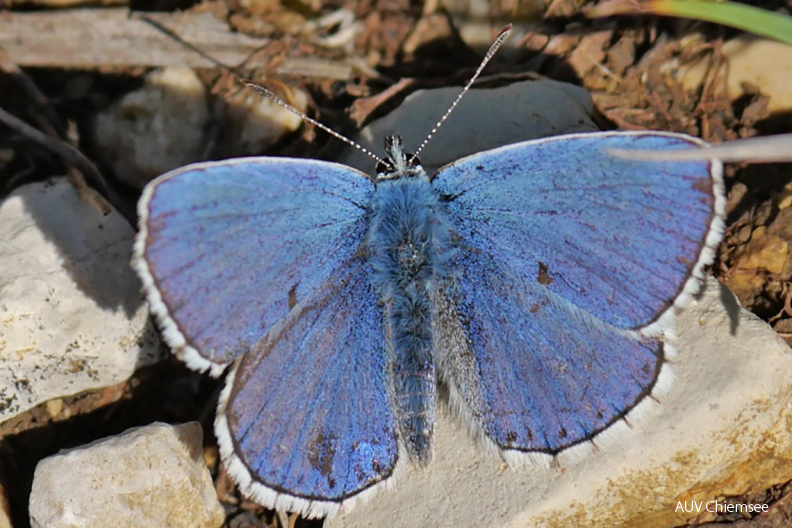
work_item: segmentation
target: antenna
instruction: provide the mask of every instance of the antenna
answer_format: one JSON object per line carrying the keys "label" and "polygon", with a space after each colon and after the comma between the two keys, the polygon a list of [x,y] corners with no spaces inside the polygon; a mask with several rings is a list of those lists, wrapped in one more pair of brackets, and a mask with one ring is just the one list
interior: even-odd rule
{"label": "antenna", "polygon": [[[413,155],[417,156],[449,116],[492,58],[497,52],[508,36],[512,28],[512,24],[507,24],[500,32],[488,50],[478,68],[451,105],[429,133]],[[250,80],[240,78],[241,82],[261,95],[278,104],[304,120],[315,125],[335,137],[359,150],[379,163],[385,163],[382,159],[364,147],[317,121],[309,117],[305,113],[290,105],[266,88]]]}
{"label": "antenna", "polygon": [[325,125],[310,117],[295,107],[287,103],[267,88],[241,76],[237,68],[231,67],[219,61],[192,44],[186,41],[171,30],[158,22],[144,15],[140,15],[138,18],[154,27],[180,43],[197,54],[230,73],[243,84],[257,92],[259,94],[283,107],[303,120],[316,126],[342,141],[354,147],[370,157],[378,163],[383,163],[385,161],[361,145],[337,132]]}
{"label": "antenna", "polygon": [[488,50],[484,58],[471,78],[445,113],[432,129],[427,136],[414,153],[415,157],[419,154],[433,136],[446,120],[472,85],[480,75],[484,68],[496,53],[508,36],[512,28],[512,24],[507,24],[500,32]]}
{"label": "antenna", "polygon": [[[234,75],[239,81],[259,94],[289,111],[305,121],[314,125],[347,144],[355,148],[375,160],[379,164],[385,161],[361,145],[318,121],[308,116],[304,112],[289,104],[267,88],[251,80],[242,77],[236,68],[229,67],[183,39],[166,27],[156,21],[145,16],[139,16],[140,19],[168,35],[201,56]],[[417,156],[449,116],[479,76],[485,67],[505,41],[512,28],[512,24],[508,24],[501,30],[493,43],[488,50],[484,58],[471,78],[445,113],[432,129],[413,155]]]}
{"label": "antenna", "polygon": [[357,149],[372,158],[378,163],[383,163],[385,161],[358,143],[335,131],[318,121],[308,116],[304,112],[289,104],[268,89],[248,79],[240,78],[240,82],[271,101],[276,103],[302,119],[316,126],[340,140]]}

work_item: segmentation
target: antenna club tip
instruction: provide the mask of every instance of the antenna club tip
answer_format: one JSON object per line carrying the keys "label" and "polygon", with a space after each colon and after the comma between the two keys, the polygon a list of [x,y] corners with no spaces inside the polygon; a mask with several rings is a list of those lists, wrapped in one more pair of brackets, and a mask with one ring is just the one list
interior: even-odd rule
{"label": "antenna club tip", "polygon": [[499,33],[499,37],[509,33],[512,29],[513,28],[513,24],[512,23],[508,23],[503,27]]}

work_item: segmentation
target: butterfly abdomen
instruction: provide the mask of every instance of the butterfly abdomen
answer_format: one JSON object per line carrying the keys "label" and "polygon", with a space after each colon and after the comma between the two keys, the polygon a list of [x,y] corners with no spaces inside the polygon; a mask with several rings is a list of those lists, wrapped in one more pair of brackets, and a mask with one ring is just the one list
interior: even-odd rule
{"label": "butterfly abdomen", "polygon": [[388,341],[388,370],[391,398],[401,437],[409,457],[416,463],[425,464],[430,460],[436,405],[436,376],[432,348],[430,291],[438,276],[442,276],[450,249],[448,227],[436,195],[425,177],[409,177],[378,182],[372,204],[372,212],[368,243],[374,281],[383,307]]}

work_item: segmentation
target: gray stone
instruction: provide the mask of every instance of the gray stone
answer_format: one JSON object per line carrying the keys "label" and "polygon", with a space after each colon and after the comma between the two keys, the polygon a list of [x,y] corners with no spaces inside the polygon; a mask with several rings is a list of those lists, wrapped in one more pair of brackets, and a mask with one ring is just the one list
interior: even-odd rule
{"label": "gray stone", "polygon": [[[441,166],[467,155],[516,142],[555,135],[597,131],[591,119],[593,105],[586,91],[573,85],[552,81],[525,81],[498,88],[470,90],[419,156],[424,169],[431,175]],[[403,138],[408,152],[414,152],[459,94],[459,86],[416,92],[410,95],[399,108],[364,128],[355,140],[375,154],[382,156],[384,136],[396,133]],[[352,166],[373,175],[376,163],[360,151],[350,148],[340,157],[339,162]]]}
{"label": "gray stone", "polygon": [[[147,75],[141,88],[127,94],[100,114],[95,121],[94,139],[105,162],[111,166],[118,177],[133,187],[141,188],[150,180],[168,171],[193,162],[204,161],[211,155],[227,157],[256,154],[277,142],[282,136],[299,128],[301,119],[277,104],[238,83],[227,97],[218,97],[212,106],[203,84],[191,69],[183,67],[171,67],[153,71]],[[296,88],[291,88],[287,100],[304,112],[307,105],[307,94]]]}
{"label": "gray stone", "polygon": [[192,70],[185,67],[172,67],[154,71],[147,75],[141,88],[126,95],[96,117],[94,139],[104,161],[112,167],[116,176],[133,187],[142,188],[148,181],[167,171],[188,163],[204,159],[208,142],[207,132],[211,114],[204,86]]}
{"label": "gray stone", "polygon": [[792,478],[792,405],[792,381],[792,352],[767,324],[739,306],[733,295],[711,278],[701,296],[678,317],[678,357],[672,362],[676,380],[662,400],[644,413],[643,418],[590,456],[549,469],[534,467],[506,467],[500,459],[483,453],[455,419],[441,415],[436,428],[435,457],[427,469],[410,469],[392,489],[375,494],[368,503],[356,505],[349,513],[325,523],[328,528],[440,526],[587,528],[594,526],[660,528],[714,520],[714,513],[685,513],[679,503],[754,494]]}

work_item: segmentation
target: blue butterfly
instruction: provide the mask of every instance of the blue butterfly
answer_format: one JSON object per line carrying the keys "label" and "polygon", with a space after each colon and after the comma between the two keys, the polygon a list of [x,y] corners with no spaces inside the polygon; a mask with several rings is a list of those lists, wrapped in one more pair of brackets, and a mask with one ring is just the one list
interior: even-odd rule
{"label": "blue butterfly", "polygon": [[[724,197],[721,162],[645,162],[614,158],[608,148],[660,151],[699,148],[705,143],[682,134],[605,132],[562,136],[519,143],[475,154],[446,166],[430,177],[397,136],[387,137],[375,178],[343,165],[315,160],[259,157],[189,165],[163,175],[146,186],[138,206],[140,222],[132,261],[167,344],[192,368],[218,376],[231,366],[218,406],[215,429],[224,463],[244,494],[263,505],[312,517],[334,515],[388,482],[408,465],[425,466],[431,459],[439,385],[447,387],[450,406],[487,448],[497,452],[509,463],[546,462],[562,452],[586,452],[603,431],[639,413],[643,401],[667,388],[671,374],[664,360],[675,352],[666,340],[672,336],[675,313],[690,301],[723,233]],[[507,36],[508,26],[499,35],[469,83],[416,152],[420,152]],[[346,142],[350,141],[292,108],[262,87],[244,83]]]}
{"label": "blue butterfly", "polygon": [[195,164],[165,174],[147,186],[139,203],[140,227],[133,262],[167,343],[192,368],[219,376],[231,364],[215,422],[222,458],[245,495],[266,506],[314,516],[332,515],[384,484],[407,465],[425,466],[431,458],[439,383],[448,388],[450,406],[483,441],[510,462],[551,457],[568,448],[588,449],[592,438],[619,421],[665,384],[669,375],[663,360],[674,352],[664,340],[672,333],[675,312],[689,302],[722,234],[724,201],[720,162],[647,162],[616,159],[606,149],[676,150],[702,147],[703,143],[686,135],[652,132],[605,132],[562,136],[518,143],[466,157],[428,176],[398,137],[386,138],[386,157],[373,179],[347,166],[322,161],[264,157]]}

